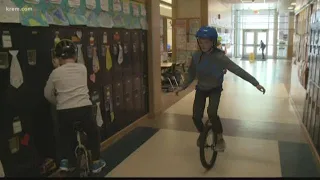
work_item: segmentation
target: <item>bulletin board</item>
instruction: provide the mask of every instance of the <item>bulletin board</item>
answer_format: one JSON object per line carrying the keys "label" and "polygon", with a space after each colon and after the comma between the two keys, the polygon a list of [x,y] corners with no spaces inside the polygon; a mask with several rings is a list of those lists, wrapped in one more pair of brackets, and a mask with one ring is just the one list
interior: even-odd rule
{"label": "bulletin board", "polygon": [[200,19],[194,18],[185,18],[181,19],[176,19],[173,27],[174,27],[175,31],[174,32],[175,36],[176,50],[176,59],[175,59],[177,64],[184,64],[187,66],[189,65],[191,60],[192,56],[193,53],[198,50],[198,47],[197,40],[195,37],[196,33],[200,27],[201,23]]}

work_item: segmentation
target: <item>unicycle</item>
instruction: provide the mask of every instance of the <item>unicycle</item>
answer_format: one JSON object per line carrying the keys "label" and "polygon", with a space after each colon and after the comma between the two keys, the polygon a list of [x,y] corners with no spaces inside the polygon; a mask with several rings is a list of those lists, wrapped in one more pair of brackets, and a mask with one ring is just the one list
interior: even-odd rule
{"label": "unicycle", "polygon": [[86,134],[83,130],[82,125],[81,127],[81,122],[76,122],[74,125],[77,137],[77,146],[75,149],[75,154],[77,162],[75,172],[74,172],[76,176],[81,177],[89,177],[91,173],[90,167],[91,165],[92,160],[91,159],[91,152],[87,150],[86,145],[85,147],[86,138]]}
{"label": "unicycle", "polygon": [[[208,170],[212,168],[214,166],[217,156],[218,153],[215,149],[217,142],[217,133],[214,132],[212,122],[211,124],[209,119],[205,124],[204,129],[204,130],[200,135],[200,160],[203,167]],[[211,157],[207,159],[206,150],[211,151]],[[211,138],[212,143],[208,143],[208,138]]]}

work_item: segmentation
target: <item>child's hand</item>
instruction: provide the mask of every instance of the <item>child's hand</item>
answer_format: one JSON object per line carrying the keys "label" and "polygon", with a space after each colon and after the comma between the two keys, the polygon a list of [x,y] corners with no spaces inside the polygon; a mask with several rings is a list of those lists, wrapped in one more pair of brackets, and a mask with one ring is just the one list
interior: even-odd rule
{"label": "child's hand", "polygon": [[257,85],[256,87],[259,91],[263,92],[264,95],[266,91],[264,87],[260,85]]}
{"label": "child's hand", "polygon": [[225,70],[224,68],[223,73],[226,74],[227,72],[226,68]]}
{"label": "child's hand", "polygon": [[56,68],[60,66],[59,61],[57,58],[54,58],[52,61],[53,67]]}

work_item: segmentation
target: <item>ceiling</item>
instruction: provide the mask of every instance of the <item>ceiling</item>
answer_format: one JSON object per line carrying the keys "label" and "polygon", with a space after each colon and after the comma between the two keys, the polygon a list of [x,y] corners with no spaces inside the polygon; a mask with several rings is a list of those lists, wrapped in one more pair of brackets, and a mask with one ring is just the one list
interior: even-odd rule
{"label": "ceiling", "polygon": [[[277,8],[279,11],[280,12],[288,11],[288,7],[290,6],[292,2],[296,2],[296,0],[254,0],[254,4],[260,4],[264,3],[271,4],[275,4]],[[233,4],[239,4],[239,6],[242,2],[244,4],[248,4],[252,3],[252,0],[217,0],[226,7],[230,7]]]}
{"label": "ceiling", "polygon": [[[221,0],[219,1],[226,4],[230,4],[245,3],[252,3],[252,0]],[[277,0],[254,0],[255,3],[276,3],[279,1]]]}

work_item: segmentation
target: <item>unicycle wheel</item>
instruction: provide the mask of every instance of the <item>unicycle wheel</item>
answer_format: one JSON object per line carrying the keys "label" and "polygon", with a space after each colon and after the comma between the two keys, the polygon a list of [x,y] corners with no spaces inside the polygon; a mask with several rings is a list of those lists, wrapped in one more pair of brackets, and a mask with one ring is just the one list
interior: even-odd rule
{"label": "unicycle wheel", "polygon": [[[202,133],[201,132],[200,139],[200,159],[202,164],[204,168],[209,169],[211,169],[214,165],[218,154],[215,148],[217,141],[217,134],[213,132],[212,125],[207,125]],[[212,140],[213,141],[209,144],[207,140],[209,139],[210,137]],[[207,154],[211,154],[212,155],[209,159]]]}

